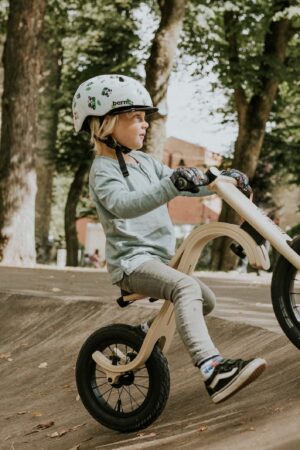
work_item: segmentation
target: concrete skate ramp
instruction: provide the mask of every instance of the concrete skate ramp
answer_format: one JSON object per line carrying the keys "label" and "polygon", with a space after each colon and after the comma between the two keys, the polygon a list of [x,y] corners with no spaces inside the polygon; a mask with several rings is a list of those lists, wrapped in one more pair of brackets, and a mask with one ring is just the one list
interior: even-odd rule
{"label": "concrete skate ramp", "polygon": [[285,337],[259,328],[233,323],[215,318],[208,318],[208,326],[216,343],[223,354],[230,357],[251,357],[257,355],[264,357],[268,361],[269,367],[260,378],[231,399],[219,405],[212,404],[202,384],[198,370],[194,368],[177,335],[168,355],[171,374],[171,394],[165,410],[158,420],[149,428],[138,433],[120,434],[104,428],[90,417],[78,399],[74,378],[74,367],[79,349],[89,334],[99,327],[115,322],[136,323],[149,315],[149,308],[133,307],[123,311],[113,304],[90,301],[80,301],[13,294],[0,294],[1,314],[0,330],[1,334],[1,449],[29,450],[114,449],[174,448],[199,449],[250,449],[295,450],[300,448],[299,414],[300,408],[300,368],[299,351],[290,344]]}

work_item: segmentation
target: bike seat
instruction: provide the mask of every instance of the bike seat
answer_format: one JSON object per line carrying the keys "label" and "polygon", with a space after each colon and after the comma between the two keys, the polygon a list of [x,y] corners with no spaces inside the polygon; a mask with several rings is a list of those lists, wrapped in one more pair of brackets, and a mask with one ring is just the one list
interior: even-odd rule
{"label": "bike seat", "polygon": [[[134,294],[133,293],[126,291],[122,289],[121,290],[121,295],[116,301],[120,307],[124,308],[124,307],[128,306],[136,300],[130,301],[128,301],[124,300],[124,297],[127,296]],[[149,298],[150,303],[151,302],[154,302],[160,299],[155,298],[152,298],[153,297]]]}

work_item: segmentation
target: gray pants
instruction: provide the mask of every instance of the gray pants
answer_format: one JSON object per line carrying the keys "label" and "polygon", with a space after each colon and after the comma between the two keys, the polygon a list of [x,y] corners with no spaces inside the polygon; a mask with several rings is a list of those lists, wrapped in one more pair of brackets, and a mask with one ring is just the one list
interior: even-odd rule
{"label": "gray pants", "polygon": [[210,337],[207,328],[203,315],[205,315],[212,311],[216,302],[215,295],[206,285],[196,278],[185,274],[157,260],[151,260],[140,265],[134,272],[129,275],[124,275],[123,279],[117,284],[120,288],[129,292],[136,293],[151,297],[169,300],[173,302],[177,329],[184,344],[190,354],[194,364],[197,365],[203,360],[212,356],[219,354]]}

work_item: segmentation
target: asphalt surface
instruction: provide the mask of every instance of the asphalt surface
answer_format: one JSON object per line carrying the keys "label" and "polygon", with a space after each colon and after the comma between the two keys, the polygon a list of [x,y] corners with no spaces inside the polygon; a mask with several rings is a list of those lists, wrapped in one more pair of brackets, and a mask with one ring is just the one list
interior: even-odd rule
{"label": "asphalt surface", "polygon": [[[67,269],[63,270],[47,268],[31,269],[0,266],[0,292],[15,293],[24,295],[57,297],[66,300],[90,300],[99,301],[111,304],[119,295],[119,289],[111,285],[109,276],[106,271],[89,269]],[[221,318],[236,322],[259,326],[278,333],[282,333],[274,316],[271,302],[270,289],[270,274],[264,274],[260,276],[253,274],[248,275],[235,273],[226,274],[222,273],[212,274],[199,272],[194,274],[200,277],[215,293],[217,297],[217,305],[212,315]],[[150,304],[146,301],[139,301],[138,306],[153,308],[159,308],[161,303]]]}
{"label": "asphalt surface", "polygon": [[96,329],[105,325],[119,322],[136,324],[154,313],[149,310],[160,306],[140,300],[135,306],[122,310],[113,302],[119,293],[111,284],[107,273],[96,270],[61,270],[45,268],[25,269],[0,266],[0,379],[1,397],[0,420],[0,448],[10,450],[44,450],[145,449],[188,449],[223,450],[235,448],[239,450],[295,450],[300,448],[299,416],[300,404],[300,370],[299,351],[285,337],[276,323],[270,306],[269,279],[263,277],[216,274],[202,274],[201,278],[216,292],[218,305],[212,316],[206,319],[213,339],[223,354],[231,358],[261,356],[267,360],[268,368],[259,379],[226,402],[215,406],[207,396],[197,369],[193,367],[177,334],[167,355],[171,376],[171,392],[166,408],[156,422],[142,432],[122,434],[106,429],[91,418],[78,398],[74,377],[74,368],[79,350],[85,339]]}

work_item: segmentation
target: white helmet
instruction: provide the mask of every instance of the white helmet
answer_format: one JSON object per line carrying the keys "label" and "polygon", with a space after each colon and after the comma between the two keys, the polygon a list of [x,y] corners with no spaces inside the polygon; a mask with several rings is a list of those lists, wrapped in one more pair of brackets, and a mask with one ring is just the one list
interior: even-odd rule
{"label": "white helmet", "polygon": [[75,131],[78,132],[84,129],[88,129],[86,119],[91,116],[97,116],[102,117],[108,114],[117,114],[130,111],[139,110],[145,111],[147,114],[156,112],[159,109],[154,107],[150,96],[148,92],[140,82],[130,77],[122,75],[99,75],[84,82],[79,86],[74,96],[72,106]]}

